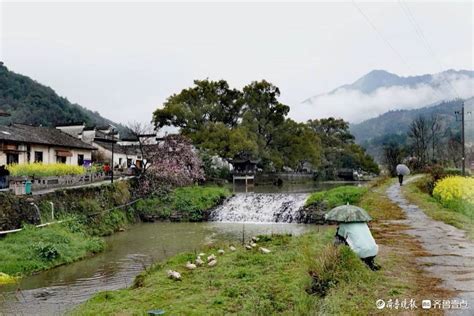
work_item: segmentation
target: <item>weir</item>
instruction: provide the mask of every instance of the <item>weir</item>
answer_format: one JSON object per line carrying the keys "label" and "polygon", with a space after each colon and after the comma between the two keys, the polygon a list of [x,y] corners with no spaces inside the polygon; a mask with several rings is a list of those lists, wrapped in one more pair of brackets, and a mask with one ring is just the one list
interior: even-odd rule
{"label": "weir", "polygon": [[289,223],[295,222],[298,217],[299,211],[303,206],[309,194],[303,193],[245,193],[237,194],[212,211],[210,217],[211,221],[228,222],[259,223],[272,223],[276,222]]}

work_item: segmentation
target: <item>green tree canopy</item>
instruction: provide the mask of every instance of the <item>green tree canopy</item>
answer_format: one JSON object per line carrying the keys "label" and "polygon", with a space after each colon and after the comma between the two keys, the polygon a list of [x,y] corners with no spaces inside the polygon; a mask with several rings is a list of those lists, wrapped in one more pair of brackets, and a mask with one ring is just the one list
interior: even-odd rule
{"label": "green tree canopy", "polygon": [[309,167],[315,169],[323,165],[323,168],[335,170],[342,167],[359,168],[375,172],[378,167],[362,148],[354,144],[354,138],[350,133],[348,123],[340,119],[331,118],[308,121],[307,123],[299,123],[287,118],[290,108],[279,101],[280,89],[266,80],[255,81],[244,87],[241,91],[230,88],[225,80],[213,81],[206,80],[194,80],[194,86],[173,95],[167,99],[162,108],[156,110],[153,115],[153,120],[156,127],[173,126],[180,128],[181,133],[189,137],[194,145],[208,154],[230,159],[243,156],[257,158],[260,162],[260,166],[266,170],[280,170],[286,166],[298,171]]}

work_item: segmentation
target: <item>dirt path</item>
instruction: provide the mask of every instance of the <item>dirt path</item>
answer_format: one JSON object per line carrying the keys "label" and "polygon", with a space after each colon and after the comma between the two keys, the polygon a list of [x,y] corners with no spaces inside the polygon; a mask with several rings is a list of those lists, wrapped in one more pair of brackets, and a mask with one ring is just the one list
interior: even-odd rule
{"label": "dirt path", "polygon": [[[442,280],[445,287],[452,290],[456,291],[457,295],[450,299],[465,300],[468,304],[468,310],[455,310],[451,309],[447,310],[447,315],[474,315],[474,243],[468,240],[465,236],[465,232],[442,222],[434,220],[429,217],[417,206],[412,204],[404,198],[398,183],[389,187],[387,191],[387,197],[402,208],[406,214],[407,218],[404,222],[412,228],[407,231],[407,233],[417,238],[425,249],[430,255],[418,258],[426,270]],[[405,182],[411,182],[418,177],[411,177]]]}

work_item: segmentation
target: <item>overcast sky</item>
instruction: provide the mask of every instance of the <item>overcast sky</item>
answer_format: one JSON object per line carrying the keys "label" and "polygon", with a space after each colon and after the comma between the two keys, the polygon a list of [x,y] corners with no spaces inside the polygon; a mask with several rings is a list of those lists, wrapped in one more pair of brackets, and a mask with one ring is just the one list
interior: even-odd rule
{"label": "overcast sky", "polygon": [[[441,72],[440,66],[426,51],[401,8],[399,2],[369,3],[357,3],[379,31],[398,51],[408,66],[388,47],[351,2],[285,3],[98,3],[1,3],[0,58],[10,70],[23,74],[51,87],[71,101],[100,112],[105,117],[124,123],[133,120],[150,121],[152,112],[170,95],[190,86],[194,79],[226,79],[231,86],[239,88],[254,80],[266,79],[281,88],[281,101],[293,107],[293,114],[300,119],[318,117],[318,109],[297,113],[300,101],[353,81],[373,69],[384,69],[400,75],[410,75]],[[407,2],[408,6],[443,66],[456,69],[473,69],[473,5],[471,1],[451,2]],[[334,113],[352,121],[351,114]],[[323,110],[325,114],[331,113],[330,107]]]}

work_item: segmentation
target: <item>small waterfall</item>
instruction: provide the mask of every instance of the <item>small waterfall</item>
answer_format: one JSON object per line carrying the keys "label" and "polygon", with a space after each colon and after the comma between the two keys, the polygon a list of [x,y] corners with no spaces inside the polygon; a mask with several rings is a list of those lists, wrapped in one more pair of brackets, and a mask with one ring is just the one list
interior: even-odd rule
{"label": "small waterfall", "polygon": [[309,194],[298,194],[278,193],[274,194],[260,193],[249,193],[247,194],[237,194],[222,205],[213,210],[210,217],[212,221],[229,222],[269,223],[276,222],[290,223],[297,220],[298,212],[303,206]]}

